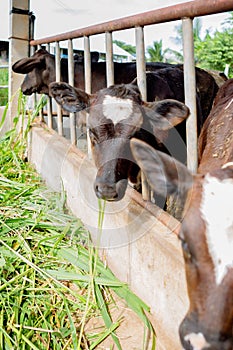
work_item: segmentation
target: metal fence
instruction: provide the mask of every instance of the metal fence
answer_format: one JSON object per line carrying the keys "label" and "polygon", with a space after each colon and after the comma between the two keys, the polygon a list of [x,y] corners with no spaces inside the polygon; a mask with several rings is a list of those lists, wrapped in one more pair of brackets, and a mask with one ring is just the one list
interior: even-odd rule
{"label": "metal fence", "polygon": [[[107,85],[114,84],[113,55],[113,46],[112,33],[117,31],[135,28],[137,76],[138,85],[142,95],[143,99],[146,99],[146,80],[145,57],[144,32],[144,27],[146,26],[178,20],[182,20],[183,39],[184,69],[185,103],[189,108],[191,113],[187,123],[187,162],[188,168],[195,172],[197,168],[197,133],[196,110],[196,88],[194,58],[193,31],[193,21],[194,17],[209,15],[233,10],[233,4],[232,0],[197,0],[189,2],[143,13],[79,29],[65,33],[31,41],[30,44],[33,47],[39,47],[44,44],[49,50],[49,44],[55,42],[56,44],[56,80],[60,81],[61,77],[60,54],[60,41],[68,41],[68,62],[69,84],[74,85],[73,39],[79,38],[83,38],[84,44],[84,56],[85,86],[86,92],[91,93],[91,67],[90,38],[98,34],[105,34],[106,56],[106,69]],[[72,144],[77,144],[77,138],[75,124],[75,116],[71,112],[70,117],[70,139]],[[63,120],[61,107],[57,106],[57,127],[59,135],[63,135]],[[51,108],[51,103],[48,104],[48,126],[52,128],[53,122],[52,123],[53,116]],[[143,199],[149,199],[149,192],[147,188],[143,188]]]}

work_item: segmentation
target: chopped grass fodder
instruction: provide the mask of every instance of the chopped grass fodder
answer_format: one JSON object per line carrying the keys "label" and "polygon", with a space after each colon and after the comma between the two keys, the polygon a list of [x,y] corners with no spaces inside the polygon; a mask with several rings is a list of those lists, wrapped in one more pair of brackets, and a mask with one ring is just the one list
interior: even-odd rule
{"label": "chopped grass fodder", "polygon": [[[15,119],[15,128],[9,132],[0,139],[0,293],[0,349],[8,350],[37,350],[52,349],[56,350],[75,349],[97,349],[104,339],[110,336],[117,349],[122,349],[120,342],[115,331],[124,320],[120,319],[112,322],[111,309],[115,304],[112,292],[125,301],[128,307],[136,313],[150,332],[153,338],[151,349],[155,349],[155,336],[153,328],[145,313],[150,310],[129,288],[126,284],[118,280],[99,258],[98,249],[92,245],[89,233],[78,218],[71,215],[65,205],[64,194],[54,193],[48,190],[30,164],[25,162],[26,140],[31,123],[38,110],[25,118],[25,98],[21,95],[19,99],[18,114]],[[87,323],[94,318],[101,318],[105,325],[99,332],[91,333],[86,330]],[[104,217],[104,202],[100,202],[99,219],[99,233],[101,236]],[[19,122],[27,127],[18,128],[16,133],[16,126]],[[146,349],[146,337],[142,342],[142,349]],[[40,106],[44,104],[42,99]]]}

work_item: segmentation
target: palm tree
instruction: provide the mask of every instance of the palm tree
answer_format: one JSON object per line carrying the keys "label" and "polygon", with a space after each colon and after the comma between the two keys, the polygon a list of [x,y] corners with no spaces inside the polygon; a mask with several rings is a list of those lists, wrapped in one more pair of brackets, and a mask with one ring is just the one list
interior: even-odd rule
{"label": "palm tree", "polygon": [[124,42],[125,41],[113,40],[113,44],[114,43],[121,48],[132,55],[132,56],[136,56],[136,46],[131,45]]}
{"label": "palm tree", "polygon": [[[202,23],[200,18],[196,17],[193,22],[193,32],[194,42],[194,46],[198,44],[198,43],[202,41],[201,37],[201,33]],[[183,35],[182,28],[182,24],[175,26],[175,30],[177,34],[178,35],[174,38],[172,38],[173,42],[178,45],[182,47]],[[179,62],[183,62],[183,50],[178,51],[171,49],[167,49],[167,53],[168,52],[175,57],[173,58]],[[196,57],[195,58],[196,63],[198,61]],[[208,32],[205,34],[208,35]]]}
{"label": "palm tree", "polygon": [[154,41],[152,46],[148,46],[146,50],[148,55],[149,55],[148,61],[160,62],[164,61],[164,53],[162,47],[162,40],[158,41]]}

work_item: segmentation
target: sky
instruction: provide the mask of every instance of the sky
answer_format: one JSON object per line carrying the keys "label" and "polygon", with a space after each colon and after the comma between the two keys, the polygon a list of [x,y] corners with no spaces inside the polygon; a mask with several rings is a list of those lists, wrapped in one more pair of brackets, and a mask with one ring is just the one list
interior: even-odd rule
{"label": "sky", "polygon": [[[36,25],[35,36],[36,39],[73,30],[119,18],[128,16],[168,6],[186,2],[188,0],[97,0],[87,0],[83,1],[77,0],[31,0],[31,9],[36,17],[35,27]],[[145,46],[152,45],[153,41],[163,40],[163,49],[168,47],[175,49],[177,48],[173,38],[176,37],[175,26],[182,22],[177,21],[153,26],[149,26],[145,28]],[[10,1],[4,0],[0,0],[0,40],[6,40],[9,36],[9,5]],[[220,14],[202,17],[202,36],[208,28],[212,32],[220,28],[221,23],[227,18],[228,14]],[[113,39],[124,41],[135,46],[135,35],[134,30],[128,30],[124,32],[120,31],[113,34]],[[97,42],[101,39],[101,36],[96,36],[91,39],[91,50],[94,45],[93,40]]]}

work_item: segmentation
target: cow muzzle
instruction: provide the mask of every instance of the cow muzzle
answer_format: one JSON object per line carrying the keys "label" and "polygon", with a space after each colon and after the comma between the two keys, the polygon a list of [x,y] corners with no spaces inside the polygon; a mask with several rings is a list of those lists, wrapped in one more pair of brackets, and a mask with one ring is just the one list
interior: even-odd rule
{"label": "cow muzzle", "polygon": [[179,329],[180,339],[184,350],[233,350],[233,335],[225,335],[218,331],[219,332],[208,331],[204,326],[202,327],[195,322],[195,324],[191,324],[193,322],[186,318],[182,323]]}
{"label": "cow muzzle", "polygon": [[28,96],[33,94],[33,93],[37,92],[36,89],[32,88],[33,87],[29,88],[25,87],[26,86],[21,85],[21,90],[23,94]]}
{"label": "cow muzzle", "polygon": [[122,179],[115,183],[112,183],[104,182],[97,178],[94,184],[94,189],[97,197],[108,201],[117,201],[121,200],[124,196],[126,190],[127,184],[127,179]]}

